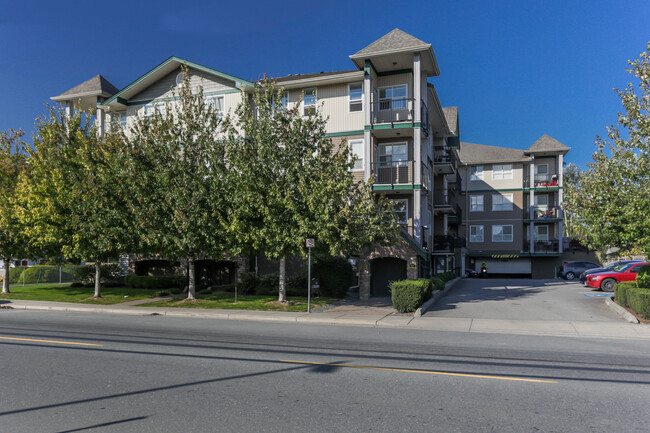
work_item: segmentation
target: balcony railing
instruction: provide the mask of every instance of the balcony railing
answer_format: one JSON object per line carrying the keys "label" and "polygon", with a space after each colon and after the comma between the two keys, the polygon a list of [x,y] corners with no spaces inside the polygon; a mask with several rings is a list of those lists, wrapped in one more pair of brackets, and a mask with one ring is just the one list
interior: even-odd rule
{"label": "balcony railing", "polygon": [[452,204],[456,204],[456,195],[454,191],[447,189],[448,190],[442,189],[436,189],[434,193],[434,206],[451,206]]}
{"label": "balcony railing", "polygon": [[435,235],[434,238],[434,249],[433,247],[434,252],[446,252],[453,253],[455,245],[454,237],[449,235]]}
{"label": "balcony railing", "polygon": [[375,175],[375,185],[393,185],[397,184],[401,185],[405,184],[409,184],[413,185],[414,183],[413,167],[414,161],[411,160],[407,161],[395,161],[391,163],[372,163],[372,171]]}
{"label": "balcony railing", "polygon": [[401,122],[414,122],[414,104],[415,100],[412,98],[405,98],[401,99],[390,99],[382,100],[373,103],[371,120],[372,124],[381,124]]}
{"label": "balcony railing", "polygon": [[434,154],[434,171],[436,175],[443,174],[453,174],[455,170],[456,164],[456,157],[454,152],[448,151],[441,151]]}
{"label": "balcony railing", "polygon": [[534,177],[534,181],[531,186],[530,177],[525,177],[524,182],[524,186],[527,188],[535,187],[533,188],[541,188],[558,187],[558,179],[559,179],[557,174],[536,174]]}
{"label": "balcony railing", "polygon": [[426,105],[422,99],[421,102],[421,116],[420,116],[422,128],[426,135],[428,136],[429,134],[429,118],[428,109]]}
{"label": "balcony railing", "polygon": [[[548,240],[538,240],[534,241],[534,249],[533,253],[548,254],[559,253],[559,239],[550,239]],[[530,243],[529,239],[525,239],[523,247],[524,252],[530,252]]]}
{"label": "balcony railing", "polygon": [[537,206],[533,206],[532,211],[528,207],[524,213],[524,218],[527,219],[541,220],[550,219],[557,219],[561,218],[561,208],[559,207]]}

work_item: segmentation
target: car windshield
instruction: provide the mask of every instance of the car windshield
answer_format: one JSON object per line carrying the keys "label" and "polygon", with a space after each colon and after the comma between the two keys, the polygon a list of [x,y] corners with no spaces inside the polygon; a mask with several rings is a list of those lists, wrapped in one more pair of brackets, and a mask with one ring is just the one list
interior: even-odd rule
{"label": "car windshield", "polygon": [[613,267],[613,271],[620,272],[626,271],[627,270],[636,264],[637,263],[625,263],[619,265],[614,268]]}

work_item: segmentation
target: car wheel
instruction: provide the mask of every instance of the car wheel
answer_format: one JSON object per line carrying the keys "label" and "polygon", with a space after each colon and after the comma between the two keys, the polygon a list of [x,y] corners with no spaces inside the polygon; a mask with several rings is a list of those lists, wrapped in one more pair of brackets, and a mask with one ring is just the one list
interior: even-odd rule
{"label": "car wheel", "polygon": [[573,280],[575,278],[575,274],[572,272],[567,272],[564,277],[567,280]]}
{"label": "car wheel", "polygon": [[611,278],[606,278],[608,279],[603,280],[601,284],[601,290],[605,292],[613,292],[616,282],[615,280]]}

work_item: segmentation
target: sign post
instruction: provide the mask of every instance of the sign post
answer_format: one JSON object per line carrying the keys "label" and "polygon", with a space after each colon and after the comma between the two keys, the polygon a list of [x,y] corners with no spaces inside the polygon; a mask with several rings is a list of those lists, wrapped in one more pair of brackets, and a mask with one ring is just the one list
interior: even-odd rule
{"label": "sign post", "polygon": [[311,249],[315,246],[315,242],[313,238],[309,238],[307,239],[306,240],[306,245],[308,249],[309,254],[308,255],[308,308],[306,312],[311,313],[310,309],[311,289]]}

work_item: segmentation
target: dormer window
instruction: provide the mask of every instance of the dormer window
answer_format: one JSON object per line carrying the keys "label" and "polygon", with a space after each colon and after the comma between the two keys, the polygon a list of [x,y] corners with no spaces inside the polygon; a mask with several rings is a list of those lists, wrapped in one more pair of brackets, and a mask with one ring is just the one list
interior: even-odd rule
{"label": "dormer window", "polygon": [[181,86],[183,83],[185,77],[185,73],[182,71],[181,70],[176,76],[175,82],[177,86]]}

